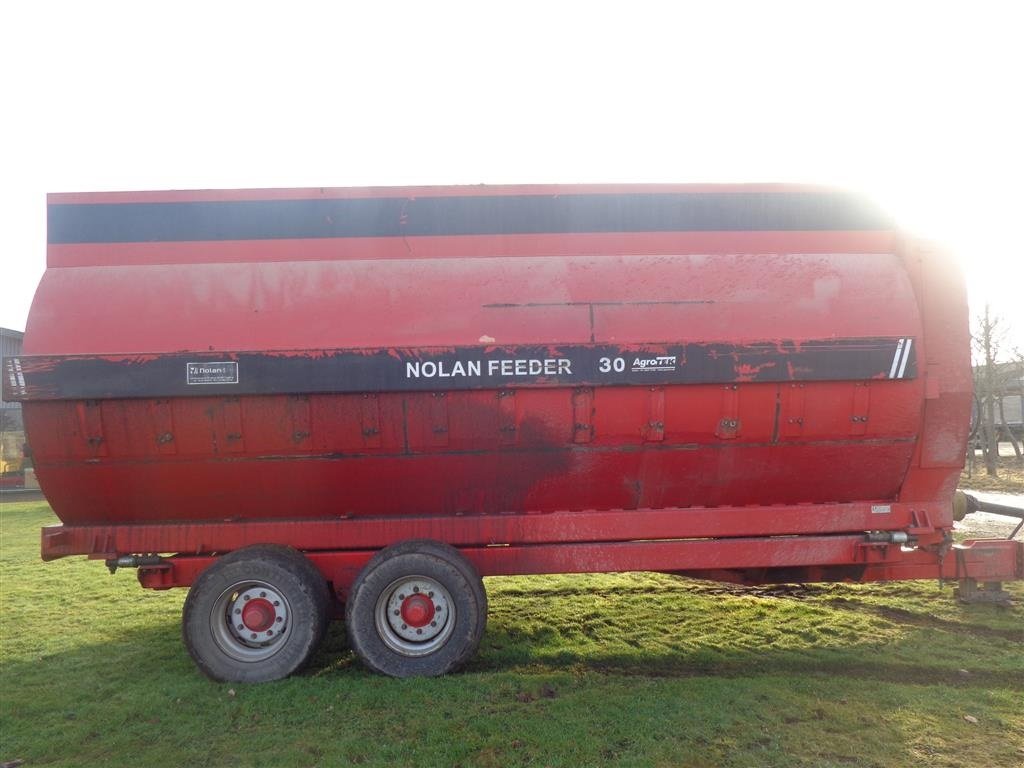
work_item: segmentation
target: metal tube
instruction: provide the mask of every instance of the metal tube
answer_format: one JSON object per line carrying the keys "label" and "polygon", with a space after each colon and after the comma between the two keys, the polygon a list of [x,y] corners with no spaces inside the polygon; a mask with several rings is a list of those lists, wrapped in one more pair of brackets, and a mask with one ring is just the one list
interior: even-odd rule
{"label": "metal tube", "polygon": [[967,497],[969,504],[969,512],[979,511],[1024,519],[1024,508],[1013,507],[995,503],[982,501],[973,496],[968,493]]}
{"label": "metal tube", "polygon": [[109,559],[104,562],[112,574],[120,567],[131,568],[160,565],[164,562],[164,558],[158,555],[133,555],[129,556],[123,556],[113,559]]}

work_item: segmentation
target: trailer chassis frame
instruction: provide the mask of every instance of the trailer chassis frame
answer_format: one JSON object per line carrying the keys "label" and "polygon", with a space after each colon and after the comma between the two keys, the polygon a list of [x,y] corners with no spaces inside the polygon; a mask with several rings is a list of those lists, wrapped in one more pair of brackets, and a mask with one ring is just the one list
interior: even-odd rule
{"label": "trailer chassis frame", "polygon": [[972,585],[1024,579],[1024,542],[989,539],[952,544],[952,516],[948,505],[890,502],[860,503],[590,511],[529,514],[371,517],[306,520],[263,520],[141,525],[49,526],[42,530],[42,556],[45,561],[76,554],[105,560],[112,566],[138,566],[140,584],[153,590],[189,586],[218,556],[257,543],[280,543],[304,552],[329,582],[341,601],[358,573],[376,551],[406,539],[433,539],[453,544],[484,576],[629,571],[656,571],[745,584],[815,581],[872,581],[931,579],[959,581],[963,597],[976,593]]}

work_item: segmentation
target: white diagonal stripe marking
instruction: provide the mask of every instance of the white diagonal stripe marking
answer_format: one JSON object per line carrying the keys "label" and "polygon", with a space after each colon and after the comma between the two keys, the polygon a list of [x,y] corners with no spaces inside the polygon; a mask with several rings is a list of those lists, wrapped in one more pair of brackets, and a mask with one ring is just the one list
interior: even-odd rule
{"label": "white diagonal stripe marking", "polygon": [[898,378],[903,378],[907,364],[913,340],[908,337],[904,350],[903,357],[898,374]]}
{"label": "white diagonal stripe marking", "polygon": [[889,375],[889,379],[895,378],[898,368],[905,340],[902,337],[898,342],[892,363]]}

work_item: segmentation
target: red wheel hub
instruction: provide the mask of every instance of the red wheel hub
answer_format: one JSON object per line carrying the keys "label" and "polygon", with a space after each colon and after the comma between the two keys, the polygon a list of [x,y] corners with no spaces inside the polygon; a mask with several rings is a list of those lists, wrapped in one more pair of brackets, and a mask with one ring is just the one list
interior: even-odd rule
{"label": "red wheel hub", "polygon": [[241,615],[242,621],[246,628],[253,632],[265,632],[275,624],[276,612],[274,607],[268,600],[261,598],[254,598],[245,603]]}
{"label": "red wheel hub", "polygon": [[415,628],[424,627],[432,621],[435,614],[435,609],[432,600],[428,597],[420,593],[416,593],[405,598],[401,605],[401,612],[402,620],[408,625]]}

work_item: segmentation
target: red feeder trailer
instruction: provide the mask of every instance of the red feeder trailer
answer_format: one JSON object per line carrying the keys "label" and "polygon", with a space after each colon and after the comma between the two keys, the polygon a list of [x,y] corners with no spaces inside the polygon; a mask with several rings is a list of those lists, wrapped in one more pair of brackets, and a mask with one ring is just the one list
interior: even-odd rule
{"label": "red feeder trailer", "polygon": [[216,679],[258,681],[287,676],[308,660],[337,601],[344,603],[351,644],[368,666],[390,675],[435,675],[456,669],[476,650],[487,616],[481,575],[653,570],[743,583],[944,578],[970,586],[1024,577],[1024,546],[1008,539],[953,543],[954,491],[965,452],[971,396],[967,310],[962,282],[941,254],[900,234],[883,214],[850,194],[813,187],[755,185],[370,188],[50,195],[48,265],[30,313],[22,356],[5,360],[4,398],[21,401],[39,483],[63,524],[42,530],[42,557],[87,555],[117,567],[135,566],[145,588],[191,586],[183,617],[185,644],[202,670]]}

